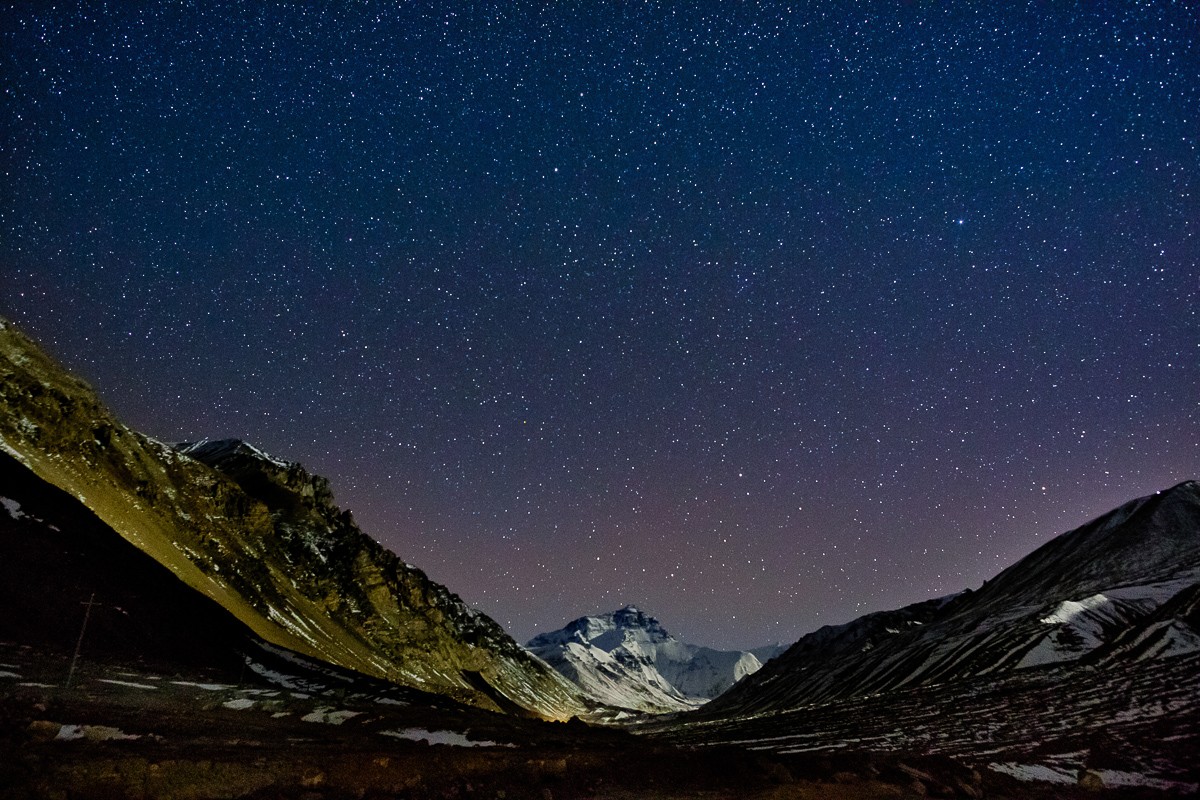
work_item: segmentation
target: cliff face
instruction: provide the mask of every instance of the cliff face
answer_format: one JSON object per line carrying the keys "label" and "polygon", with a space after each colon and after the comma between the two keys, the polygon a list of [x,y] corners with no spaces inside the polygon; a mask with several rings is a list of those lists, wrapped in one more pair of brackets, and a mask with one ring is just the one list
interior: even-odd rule
{"label": "cliff face", "polygon": [[182,451],[132,431],[113,418],[89,386],[66,372],[10,324],[0,319],[0,447],[40,478],[78,499],[103,522],[168,569],[183,583],[220,604],[264,640],[343,667],[494,710],[522,711],[551,718],[565,718],[585,710],[577,689],[547,666],[525,652],[492,620],[467,608],[456,596],[370,539],[334,503],[327,481],[239,442],[208,442],[186,446]]}

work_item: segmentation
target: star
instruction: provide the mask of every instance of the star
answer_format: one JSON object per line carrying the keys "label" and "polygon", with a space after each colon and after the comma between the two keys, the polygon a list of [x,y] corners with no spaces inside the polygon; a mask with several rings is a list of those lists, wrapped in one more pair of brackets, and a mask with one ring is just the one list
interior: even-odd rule
{"label": "star", "polygon": [[1197,3],[1158,3],[1153,14],[1119,4],[892,4],[864,21],[824,3],[792,15],[771,4],[706,4],[703,13],[681,14],[662,4],[467,6],[451,20],[419,3],[311,12],[296,4],[270,4],[254,14],[221,0],[198,11],[186,4],[20,5],[5,28],[5,184],[0,196],[0,287],[0,309],[90,382],[129,425],[167,441],[236,436],[321,474],[367,532],[527,640],[544,625],[603,611],[619,586],[690,642],[745,648],[980,583],[1048,537],[1126,501],[1194,476],[1200,360],[1196,360],[1194,207]]}

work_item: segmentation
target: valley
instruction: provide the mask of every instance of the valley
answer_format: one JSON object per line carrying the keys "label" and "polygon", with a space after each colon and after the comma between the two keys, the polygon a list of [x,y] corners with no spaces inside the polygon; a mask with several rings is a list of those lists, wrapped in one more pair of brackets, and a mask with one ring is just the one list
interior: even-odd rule
{"label": "valley", "polygon": [[624,800],[630,798],[1176,797],[1200,793],[1200,486],[1192,480],[1133,501],[1049,541],[978,588],[818,629],[788,647],[726,652],[682,642],[637,606],[583,617],[520,646],[494,621],[369,537],[334,501],[329,481],[235,438],[164,445],[113,419],[93,392],[5,322],[0,335],[0,798],[304,798],[503,798]]}

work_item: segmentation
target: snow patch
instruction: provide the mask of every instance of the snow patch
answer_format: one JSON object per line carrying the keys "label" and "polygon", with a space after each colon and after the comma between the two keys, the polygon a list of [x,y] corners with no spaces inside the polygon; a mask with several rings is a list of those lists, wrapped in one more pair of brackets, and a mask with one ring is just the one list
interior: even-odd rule
{"label": "snow patch", "polygon": [[1200,636],[1184,623],[1177,620],[1164,620],[1148,628],[1133,642],[1133,647],[1137,647],[1152,637],[1158,636],[1144,652],[1137,657],[1137,661],[1144,661],[1151,658],[1168,657],[1200,651]]}
{"label": "snow patch", "polygon": [[[258,662],[248,661],[247,665],[253,672],[274,684],[294,692],[312,691],[318,691],[320,687],[311,682],[295,676],[272,670]],[[299,694],[300,697],[308,697],[308,694]]]}
{"label": "snow patch", "polygon": [[1097,594],[1079,601],[1064,601],[1048,616],[1039,620],[1045,624],[1068,624],[1086,613],[1102,607],[1112,602],[1103,594]]}
{"label": "snow patch", "polygon": [[207,683],[203,683],[187,681],[170,681],[174,685],[192,687],[202,689],[206,691],[223,691],[236,688],[230,685]]}
{"label": "snow patch", "polygon": [[336,710],[326,707],[320,707],[301,717],[302,721],[335,725],[340,725],[346,721],[363,713],[349,710]]}
{"label": "snow patch", "polygon": [[15,520],[19,520],[27,516],[21,509],[20,503],[10,498],[4,497],[0,497],[0,506],[3,506],[10,517]]}
{"label": "snow patch", "polygon": [[421,742],[425,742],[430,745],[443,745],[459,747],[504,747],[515,748],[516,744],[503,744],[488,740],[471,740],[465,734],[449,731],[441,731],[435,732],[418,728],[399,730],[386,730],[379,732],[383,735],[395,738]]}
{"label": "snow patch", "polygon": [[20,674],[13,672],[5,670],[0,670],[0,678],[16,678],[18,679],[22,677]]}
{"label": "snow patch", "polygon": [[1112,633],[1127,624],[1130,619],[1148,612],[1160,603],[1157,587],[1127,587],[1119,601],[1107,594],[1100,593],[1077,600],[1067,600],[1060,603],[1046,616],[1038,620],[1044,625],[1053,626],[1053,630],[1041,637],[1035,646],[1028,650],[1017,665],[1018,669],[1077,660],[1084,654],[1100,647]]}
{"label": "snow patch", "polygon": [[246,710],[254,707],[256,701],[248,698],[237,698],[222,703],[222,707],[233,710]]}
{"label": "snow patch", "polygon": [[133,688],[148,690],[154,690],[159,687],[153,685],[115,679],[97,679],[99,682]]}
{"label": "snow patch", "polygon": [[1105,787],[1115,787],[1119,786],[1132,787],[1146,787],[1166,791],[1176,791],[1186,794],[1193,794],[1200,790],[1200,784],[1192,783],[1178,782],[1135,773],[1113,770],[1090,770],[1097,774],[1103,782]]}
{"label": "snow patch", "polygon": [[1076,775],[1063,769],[1040,764],[1023,764],[1012,762],[992,763],[988,765],[989,769],[1012,777],[1022,781],[1038,781],[1059,784],[1074,784],[1078,782]]}
{"label": "snow patch", "polygon": [[91,741],[111,741],[134,740],[143,738],[139,735],[127,734],[115,727],[98,725],[63,725],[55,737],[55,741],[71,741],[83,739]]}

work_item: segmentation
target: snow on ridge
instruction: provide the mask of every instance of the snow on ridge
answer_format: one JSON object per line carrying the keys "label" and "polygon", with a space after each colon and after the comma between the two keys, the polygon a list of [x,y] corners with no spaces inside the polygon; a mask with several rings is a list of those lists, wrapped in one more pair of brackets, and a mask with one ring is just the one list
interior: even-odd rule
{"label": "snow on ridge", "polygon": [[1043,624],[1069,624],[1087,613],[1111,604],[1111,600],[1105,594],[1097,594],[1090,597],[1077,601],[1070,600],[1064,601],[1048,616],[1040,620]]}
{"label": "snow on ridge", "polygon": [[247,450],[253,455],[263,459],[275,465],[284,469],[289,469],[292,465],[286,461],[273,456],[267,453],[249,442],[240,441],[240,445]]}
{"label": "snow on ridge", "polygon": [[[1025,654],[1017,665],[1017,669],[1074,660],[1100,647],[1111,638],[1112,633],[1131,623],[1135,619],[1149,613],[1194,581],[1190,575],[1169,581],[1122,587],[1075,600],[1063,600],[1047,616],[1039,618],[1040,623],[1055,627],[1039,639]],[[1162,626],[1156,626],[1140,635],[1134,645],[1142,644],[1152,632],[1162,631],[1166,637],[1140,656],[1139,660],[1154,655],[1191,652],[1199,645],[1194,635],[1183,629],[1168,629]]]}
{"label": "snow on ridge", "polygon": [[1135,639],[1129,649],[1136,649],[1149,641],[1149,646],[1135,658],[1138,662],[1153,658],[1167,657],[1200,651],[1200,635],[1175,619],[1161,621],[1150,626]]}
{"label": "snow on ridge", "polygon": [[292,468],[293,464],[269,454],[252,444],[238,438],[222,439],[203,438],[194,442],[181,442],[176,445],[177,450],[195,458],[197,453],[204,453],[210,456],[217,455],[224,456],[228,455],[245,454],[271,464],[281,469],[288,470]]}

